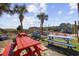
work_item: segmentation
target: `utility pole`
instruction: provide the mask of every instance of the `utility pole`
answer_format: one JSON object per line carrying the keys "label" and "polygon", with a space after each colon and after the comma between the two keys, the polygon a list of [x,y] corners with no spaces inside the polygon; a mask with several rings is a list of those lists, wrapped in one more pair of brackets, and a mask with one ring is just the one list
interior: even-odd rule
{"label": "utility pole", "polygon": [[77,29],[78,31],[77,30],[78,36],[78,44],[79,42],[79,20],[78,23]]}
{"label": "utility pole", "polygon": [[[79,34],[79,30],[78,32],[79,28],[79,22],[78,20],[77,32],[77,36]],[[79,3],[77,3],[78,13],[78,19],[79,17]],[[79,42],[79,37],[78,39],[78,44]]]}
{"label": "utility pole", "polygon": [[76,21],[74,22],[75,24],[74,25],[74,29],[75,37],[77,37],[77,34],[76,36],[77,32],[76,29],[77,31]]}
{"label": "utility pole", "polygon": [[75,34],[78,40],[78,44],[79,42],[78,31],[78,27],[76,21],[75,22]]}

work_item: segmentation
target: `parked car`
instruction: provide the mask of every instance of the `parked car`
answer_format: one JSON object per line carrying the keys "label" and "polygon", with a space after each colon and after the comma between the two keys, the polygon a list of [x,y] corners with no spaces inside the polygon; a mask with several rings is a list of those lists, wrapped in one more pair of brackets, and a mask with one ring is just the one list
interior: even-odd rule
{"label": "parked car", "polygon": [[8,37],[5,33],[5,35],[0,35],[0,41],[2,41],[8,39]]}
{"label": "parked car", "polygon": [[36,40],[40,39],[41,37],[41,36],[40,32],[36,31],[37,32],[33,32],[31,36],[33,38]]}
{"label": "parked car", "polygon": [[50,33],[46,31],[45,32],[44,31],[42,35],[46,36]]}

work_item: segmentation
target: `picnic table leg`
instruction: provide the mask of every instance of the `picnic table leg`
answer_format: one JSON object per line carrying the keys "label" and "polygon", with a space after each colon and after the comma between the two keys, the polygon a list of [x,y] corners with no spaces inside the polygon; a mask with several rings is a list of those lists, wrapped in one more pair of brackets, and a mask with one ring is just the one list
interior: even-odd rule
{"label": "picnic table leg", "polygon": [[13,52],[14,47],[12,43],[10,54],[10,56],[13,56],[14,55]]}
{"label": "picnic table leg", "polygon": [[33,47],[35,48],[37,54],[39,55],[37,56],[41,56],[40,49],[36,46]]}
{"label": "picnic table leg", "polygon": [[20,56],[20,54],[21,50],[16,50],[18,51],[14,52],[14,56]]}
{"label": "picnic table leg", "polygon": [[13,43],[13,50],[15,48],[17,44],[16,45],[16,41],[14,42]]}
{"label": "picnic table leg", "polygon": [[[16,41],[13,40],[13,44],[12,49],[15,49],[16,45]],[[14,51],[12,55],[13,55],[14,57],[15,53]]]}
{"label": "picnic table leg", "polygon": [[32,52],[31,48],[26,49],[26,51],[30,53],[26,54],[30,56],[34,56],[36,55]]}

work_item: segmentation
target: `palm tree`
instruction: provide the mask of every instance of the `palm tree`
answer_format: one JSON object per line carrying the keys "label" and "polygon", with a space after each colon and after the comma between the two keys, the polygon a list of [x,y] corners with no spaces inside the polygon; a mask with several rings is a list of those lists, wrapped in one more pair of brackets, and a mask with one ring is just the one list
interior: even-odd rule
{"label": "palm tree", "polygon": [[10,3],[0,3],[0,15],[1,17],[4,12],[8,12],[8,11],[10,8]]}
{"label": "palm tree", "polygon": [[14,10],[9,10],[10,14],[15,14],[15,13],[19,14],[19,18],[21,26],[21,30],[23,31],[23,23],[22,22],[24,18],[24,14],[27,12],[28,12],[26,8],[25,4],[21,6],[17,5],[14,5],[16,6],[12,9]]}
{"label": "palm tree", "polygon": [[10,5],[10,3],[0,3],[0,16],[5,12],[11,15],[14,15],[15,13],[19,14],[19,16],[21,27],[22,32],[23,30],[23,26],[22,22],[24,18],[24,14],[27,12],[28,12],[26,8],[25,4],[21,6],[17,5],[17,3],[14,7],[12,11],[10,8],[11,3]]}
{"label": "palm tree", "polygon": [[44,20],[48,20],[48,15],[45,14],[45,13],[41,13],[37,15],[37,16],[41,22],[40,26],[41,32],[42,35],[43,31],[42,33],[43,30],[43,26]]}

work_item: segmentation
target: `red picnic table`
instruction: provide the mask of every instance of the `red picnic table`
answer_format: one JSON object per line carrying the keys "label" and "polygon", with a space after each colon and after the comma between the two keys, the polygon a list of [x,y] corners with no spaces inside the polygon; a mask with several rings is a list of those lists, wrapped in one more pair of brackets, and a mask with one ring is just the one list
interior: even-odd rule
{"label": "red picnic table", "polygon": [[[15,42],[9,42],[6,47],[3,53],[2,52],[2,56],[35,56],[33,55],[41,56],[42,51],[46,50],[48,48],[45,47],[39,42],[35,40],[34,40],[28,36],[27,35],[26,33],[21,33],[17,35]],[[24,54],[23,52],[24,50]]]}

